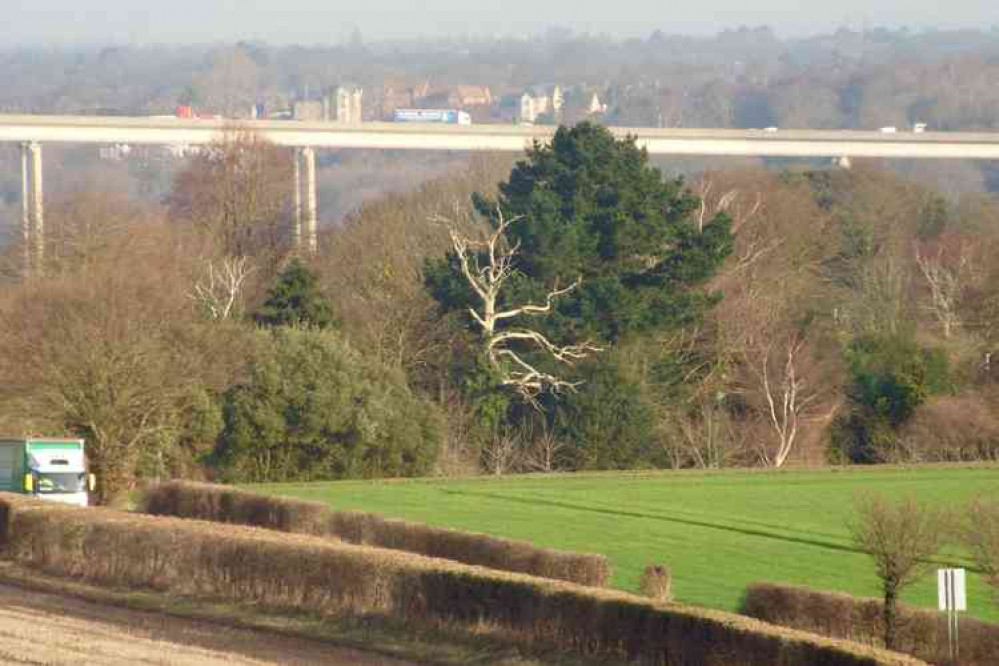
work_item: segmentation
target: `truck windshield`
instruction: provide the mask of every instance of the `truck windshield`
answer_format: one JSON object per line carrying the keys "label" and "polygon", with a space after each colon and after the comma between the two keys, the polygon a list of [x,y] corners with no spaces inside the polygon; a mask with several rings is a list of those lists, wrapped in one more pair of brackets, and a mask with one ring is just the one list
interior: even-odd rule
{"label": "truck windshield", "polygon": [[86,491],[85,474],[73,472],[71,473],[36,473],[35,478],[35,484],[36,492],[40,494],[51,494],[74,493]]}

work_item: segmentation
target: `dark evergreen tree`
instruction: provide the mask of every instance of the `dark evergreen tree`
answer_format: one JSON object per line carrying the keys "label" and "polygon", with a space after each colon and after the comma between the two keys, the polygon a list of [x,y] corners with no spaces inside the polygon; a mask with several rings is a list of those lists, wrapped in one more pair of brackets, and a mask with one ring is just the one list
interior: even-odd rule
{"label": "dark evergreen tree", "polygon": [[[513,170],[508,181],[501,184],[498,202],[476,197],[476,207],[485,217],[495,216],[498,207],[508,219],[517,218],[508,231],[509,242],[519,245],[516,274],[504,296],[508,303],[542,302],[552,286],[565,286],[582,277],[582,287],[558,302],[555,314],[538,319],[547,334],[561,340],[591,339],[612,342],[627,336],[693,320],[714,299],[693,289],[712,275],[732,249],[729,220],[722,214],[700,228],[691,218],[699,200],[684,188],[682,179],[666,180],[659,170],[649,165],[648,154],[631,139],[616,139],[608,129],[585,121],[573,128],[559,128],[550,147],[536,144]],[[457,258],[452,254],[444,261],[428,266],[427,281],[432,293],[446,310],[464,310],[475,300],[461,273]]]}
{"label": "dark evergreen tree", "polygon": [[[496,400],[506,395],[495,385],[483,387],[482,363],[468,363],[464,376],[478,379],[468,397],[491,428],[497,427],[496,407],[503,409],[506,422],[516,428],[543,417],[550,429],[568,442],[561,463],[573,469],[633,468],[660,464],[654,440],[652,405],[623,371],[611,349],[622,341],[642,338],[697,320],[718,297],[698,288],[713,275],[733,248],[729,219],[724,214],[700,224],[695,217],[700,204],[679,179],[666,180],[632,139],[617,139],[604,127],[584,122],[571,129],[559,128],[550,147],[536,144],[512,171],[494,202],[478,195],[474,201],[477,211],[496,227],[500,216],[511,223],[505,234],[508,245],[517,248],[513,274],[505,284],[496,309],[510,309],[530,303],[545,304],[548,293],[580,281],[579,287],[553,301],[553,310],[524,320],[501,322],[506,327],[526,326],[543,334],[555,344],[595,343],[605,350],[594,359],[578,363],[569,380],[579,382],[576,390],[541,396],[542,416],[531,406]],[[482,306],[462,272],[459,256],[454,253],[427,266],[426,285],[444,311],[463,312]],[[517,351],[545,372],[566,373],[549,358],[526,347]],[[484,252],[478,265],[490,264]],[[662,359],[648,358],[650,366]]]}
{"label": "dark evergreen tree", "polygon": [[298,259],[293,259],[283,271],[279,274],[275,283],[269,290],[267,299],[254,316],[254,320],[259,324],[267,326],[302,326],[320,328],[327,328],[335,323],[331,307],[319,289],[316,275]]}

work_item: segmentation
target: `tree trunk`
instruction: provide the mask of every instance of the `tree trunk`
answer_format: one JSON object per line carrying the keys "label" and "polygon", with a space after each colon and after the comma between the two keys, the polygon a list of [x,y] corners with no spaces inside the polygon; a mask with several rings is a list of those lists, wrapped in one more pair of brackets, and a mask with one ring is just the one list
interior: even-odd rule
{"label": "tree trunk", "polygon": [[127,491],[130,478],[128,464],[121,460],[110,460],[102,456],[89,456],[90,470],[97,478],[96,488],[92,496],[96,504],[102,506],[107,506]]}
{"label": "tree trunk", "polygon": [[884,603],[883,614],[885,647],[890,650],[894,650],[896,645],[897,633],[897,590],[894,586],[886,585],[884,589]]}

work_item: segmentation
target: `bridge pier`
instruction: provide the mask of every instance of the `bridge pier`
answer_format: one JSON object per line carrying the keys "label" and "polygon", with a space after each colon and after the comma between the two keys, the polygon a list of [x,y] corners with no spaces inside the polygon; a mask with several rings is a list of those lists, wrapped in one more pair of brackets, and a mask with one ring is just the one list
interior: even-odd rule
{"label": "bridge pier", "polygon": [[25,142],[21,144],[22,162],[22,216],[23,272],[25,276],[35,272],[41,273],[44,265],[44,208],[42,151],[41,144],[37,142]]}
{"label": "bridge pier", "polygon": [[[318,222],[318,216],[316,170],[316,158],[314,148],[306,147],[295,149],[294,170],[295,189],[294,198],[294,223],[293,236],[294,244],[297,249],[302,249],[304,240],[305,250],[310,254],[315,254],[318,250],[318,240],[317,236]],[[303,221],[303,185],[302,178],[304,165],[304,198],[305,208]]]}
{"label": "bridge pier", "polygon": [[301,170],[301,157],[299,149],[294,149],[294,180],[293,227],[293,246],[297,249],[301,247],[302,237],[302,193]]}

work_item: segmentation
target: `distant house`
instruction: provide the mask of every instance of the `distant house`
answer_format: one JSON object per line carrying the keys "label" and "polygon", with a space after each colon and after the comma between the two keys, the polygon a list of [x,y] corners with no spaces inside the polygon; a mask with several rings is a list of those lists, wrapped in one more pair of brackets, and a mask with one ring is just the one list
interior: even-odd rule
{"label": "distant house", "polygon": [[430,94],[430,85],[429,81],[424,81],[412,87],[411,92],[414,101],[419,101],[426,97]]}
{"label": "distant house", "polygon": [[493,102],[493,97],[488,87],[460,85],[449,87],[444,87],[429,91],[422,98],[414,99],[415,106],[423,108],[442,108],[465,109],[480,107],[490,107]]}
{"label": "distant house", "polygon": [[607,111],[607,105],[601,101],[597,93],[593,92],[589,96],[589,102],[585,109],[591,114],[601,114]]}
{"label": "distant house", "polygon": [[460,85],[455,87],[454,91],[456,94],[458,102],[458,106],[463,108],[481,106],[491,106],[493,102],[493,98],[488,87],[480,86],[474,86]]}
{"label": "distant house", "polygon": [[520,98],[520,106],[519,121],[533,123],[542,115],[550,113],[556,117],[561,112],[564,105],[564,96],[561,87],[557,85],[544,85],[540,86],[533,86],[523,93]]}
{"label": "distant house", "polygon": [[572,124],[607,112],[608,106],[601,98],[599,93],[587,86],[579,85],[567,89],[564,94],[564,104],[560,120],[565,123]]}

